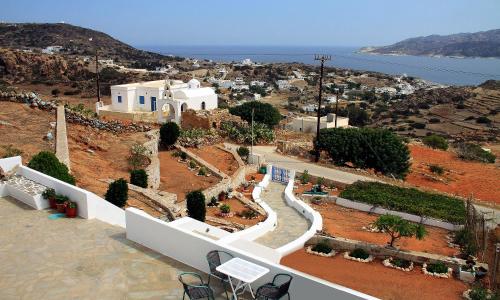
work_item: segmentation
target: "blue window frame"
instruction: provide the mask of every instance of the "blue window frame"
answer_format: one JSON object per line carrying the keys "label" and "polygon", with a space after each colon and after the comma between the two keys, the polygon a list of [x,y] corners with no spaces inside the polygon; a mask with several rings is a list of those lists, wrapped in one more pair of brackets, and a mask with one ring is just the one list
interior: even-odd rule
{"label": "blue window frame", "polygon": [[155,111],[157,110],[156,107],[156,97],[151,97],[151,111]]}
{"label": "blue window frame", "polygon": [[122,96],[118,96],[117,99],[118,103],[122,103]]}
{"label": "blue window frame", "polygon": [[143,96],[139,96],[139,103],[143,105],[144,103],[145,105],[145,97]]}

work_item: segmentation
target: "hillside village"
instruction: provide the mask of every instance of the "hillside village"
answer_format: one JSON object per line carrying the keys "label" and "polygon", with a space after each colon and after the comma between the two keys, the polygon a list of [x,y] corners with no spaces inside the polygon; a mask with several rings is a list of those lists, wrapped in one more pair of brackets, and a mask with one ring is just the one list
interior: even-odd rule
{"label": "hillside village", "polygon": [[[360,299],[477,299],[469,296],[498,286],[495,246],[500,240],[500,209],[499,170],[500,90],[498,81],[488,81],[478,86],[446,86],[403,74],[396,76],[381,73],[324,67],[322,106],[318,106],[319,66],[296,63],[261,63],[246,59],[233,63],[144,53],[98,32],[75,35],[75,43],[65,44],[54,38],[50,44],[28,43],[1,28],[22,25],[0,24],[0,217],[0,227],[6,228],[11,222],[27,228],[34,217],[40,252],[47,246],[38,224],[50,228],[52,218],[58,219],[53,234],[71,231],[70,243],[83,249],[92,248],[92,263],[81,262],[75,276],[73,266],[64,266],[52,279],[65,281],[46,294],[73,290],[73,281],[82,280],[82,286],[91,289],[93,280],[105,280],[110,267],[101,261],[108,254],[121,263],[112,271],[129,275],[127,287],[117,287],[123,297],[132,291],[151,291],[177,299],[186,291],[176,277],[179,272],[198,272],[205,278],[214,271],[206,261],[208,250],[221,250],[265,268],[269,273],[251,284],[257,294],[266,290],[257,288],[282,273],[293,278],[287,289],[294,299],[305,299],[314,291],[319,299],[330,297]],[[28,252],[26,240],[11,241],[17,233],[13,226],[0,236],[0,244],[10,243],[15,248]],[[18,290],[29,298],[32,292],[0,274],[0,289]],[[206,286],[220,299],[226,299],[228,286],[213,281]],[[1,273],[11,272],[25,263],[2,261]],[[94,242],[91,233],[78,233],[93,218],[92,231],[99,232]],[[45,283],[45,278],[29,277],[27,286]],[[135,260],[142,272],[139,277],[127,261]],[[100,36],[96,46],[82,35]],[[72,260],[62,253],[46,260]],[[318,109],[321,138],[316,141]],[[37,270],[48,273],[47,264],[39,264]],[[43,25],[43,33],[57,36]],[[163,281],[164,272],[176,274]],[[247,291],[242,299],[249,299],[254,294]],[[71,255],[83,255],[73,248]]]}

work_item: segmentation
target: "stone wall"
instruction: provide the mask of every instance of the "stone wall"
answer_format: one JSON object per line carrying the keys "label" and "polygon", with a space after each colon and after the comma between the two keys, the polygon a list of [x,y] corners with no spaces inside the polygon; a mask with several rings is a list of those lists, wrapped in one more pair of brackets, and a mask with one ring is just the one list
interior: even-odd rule
{"label": "stone wall", "polygon": [[159,130],[151,130],[146,133],[146,136],[150,139],[142,145],[147,149],[148,156],[150,160],[150,164],[144,169],[148,175],[148,187],[152,189],[158,189],[160,185],[160,163],[158,155]]}
{"label": "stone wall", "polygon": [[61,105],[57,107],[56,126],[56,157],[70,169],[70,164],[69,149],[67,137],[67,132],[64,106]]}
{"label": "stone wall", "polygon": [[239,116],[231,115],[227,109],[215,109],[210,111],[204,110],[200,111],[188,110],[182,113],[181,127],[185,129],[198,128],[210,129],[211,128],[220,128],[221,121],[227,121],[244,122]]}

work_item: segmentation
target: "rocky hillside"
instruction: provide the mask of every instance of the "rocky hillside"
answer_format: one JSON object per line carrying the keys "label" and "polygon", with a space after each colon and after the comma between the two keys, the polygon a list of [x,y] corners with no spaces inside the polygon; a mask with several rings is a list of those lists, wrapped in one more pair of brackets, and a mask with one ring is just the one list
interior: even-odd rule
{"label": "rocky hillside", "polygon": [[[0,47],[9,48],[21,49],[44,48],[50,46],[63,46],[65,54],[84,55],[94,55],[96,45],[99,50],[101,57],[113,59],[122,62],[138,61],[143,63],[147,62],[163,60],[171,60],[172,58],[155,53],[139,50],[116,39],[104,33],[97,31],[68,24],[58,23],[36,24],[38,23],[6,23],[0,25]],[[92,37],[92,41],[88,40]]]}
{"label": "rocky hillside", "polygon": [[437,56],[479,57],[500,57],[500,29],[486,31],[473,33],[462,33],[442,36],[440,35],[432,35],[424,37],[419,37],[407,39],[389,46],[377,47],[369,47],[361,49],[362,52],[381,54],[395,54],[414,55]]}

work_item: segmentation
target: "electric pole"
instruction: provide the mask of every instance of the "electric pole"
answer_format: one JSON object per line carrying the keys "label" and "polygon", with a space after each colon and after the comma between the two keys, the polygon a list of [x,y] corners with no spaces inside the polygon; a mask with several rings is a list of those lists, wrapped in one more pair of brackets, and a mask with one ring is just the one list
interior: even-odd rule
{"label": "electric pole", "polygon": [[253,160],[253,152],[254,136],[253,132],[254,122],[254,108],[252,108],[251,119],[251,156]]}
{"label": "electric pole", "polygon": [[337,123],[338,109],[339,95],[338,88],[336,91],[336,100],[335,115],[335,128],[337,128]]}
{"label": "electric pole", "polygon": [[[95,50],[96,69],[96,80],[97,98],[99,104],[101,101],[100,96],[100,92],[99,75],[99,69],[98,54],[98,50],[96,42],[94,42]],[[94,39],[90,38],[89,37],[89,41],[91,41]]]}
{"label": "electric pole", "polygon": [[324,68],[324,62],[328,60],[332,60],[330,55],[315,55],[314,60],[320,61],[321,63],[320,73],[319,90],[319,94],[317,114],[317,133],[315,149],[315,161],[318,162],[320,157],[319,140],[320,142],[320,121],[321,115],[322,93],[323,74]]}

